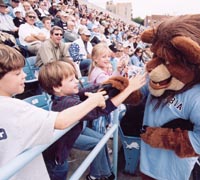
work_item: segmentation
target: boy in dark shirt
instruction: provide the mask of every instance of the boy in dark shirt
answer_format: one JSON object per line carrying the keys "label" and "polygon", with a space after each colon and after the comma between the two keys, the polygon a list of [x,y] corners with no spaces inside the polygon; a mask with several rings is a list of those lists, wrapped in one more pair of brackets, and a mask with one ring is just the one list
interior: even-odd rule
{"label": "boy in dark shirt", "polygon": [[[79,82],[76,76],[75,69],[72,64],[67,62],[61,61],[53,61],[55,62],[48,63],[41,67],[39,74],[39,82],[41,86],[48,94],[53,95],[52,97],[53,101],[52,106],[52,110],[57,111],[71,107],[80,103],[86,99],[85,92],[91,92],[97,86],[91,86],[85,89],[86,88],[79,89]],[[72,147],[74,142],[82,130],[82,124],[81,122],[68,132],[72,134],[69,137],[68,133],[61,138],[57,143],[53,144],[51,148],[47,150],[44,154],[45,161],[48,162],[46,165],[52,179],[54,180],[59,177],[59,180],[66,180],[67,170],[67,157]],[[112,111],[119,105],[134,91],[142,87],[145,83],[145,76],[140,76],[140,75],[130,79],[128,87],[123,91],[114,97],[106,100],[106,106],[104,109],[96,108],[90,112],[84,117],[80,120],[93,120],[103,115],[109,114]],[[107,147],[105,145],[92,163],[96,167],[90,168],[92,169],[90,173],[87,177],[88,180],[93,179],[98,179],[103,178],[109,180],[114,180],[114,176],[112,172],[109,160],[107,151]],[[91,132],[90,130],[84,129],[83,133],[86,131],[90,133],[89,136],[96,138],[95,143],[91,142],[90,143],[86,142],[83,144],[92,144],[92,148],[91,146],[90,149],[94,148],[102,136],[100,137],[96,131]],[[52,153],[49,153],[53,148],[54,150],[55,157],[52,160]],[[60,169],[64,170],[63,171],[63,176],[61,177]],[[58,167],[63,165],[63,169]],[[55,172],[57,168],[59,171]],[[85,135],[89,135],[86,132]],[[93,162],[95,161],[100,161],[98,162]],[[82,148],[85,150],[85,147]]]}

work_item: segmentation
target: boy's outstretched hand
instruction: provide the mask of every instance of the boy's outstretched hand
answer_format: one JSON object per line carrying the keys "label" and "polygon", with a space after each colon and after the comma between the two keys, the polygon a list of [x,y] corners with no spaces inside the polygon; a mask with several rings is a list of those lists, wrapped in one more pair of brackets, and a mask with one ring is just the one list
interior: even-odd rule
{"label": "boy's outstretched hand", "polygon": [[129,83],[128,87],[130,87],[132,91],[135,91],[139,89],[146,84],[146,79],[147,73],[142,74],[138,73],[137,75],[132,77],[129,79]]}
{"label": "boy's outstretched hand", "polygon": [[94,104],[96,104],[98,107],[105,108],[106,106],[105,100],[107,99],[106,91],[102,91],[100,92],[95,93],[87,92],[86,91],[85,96],[88,96],[89,99],[90,97]]}

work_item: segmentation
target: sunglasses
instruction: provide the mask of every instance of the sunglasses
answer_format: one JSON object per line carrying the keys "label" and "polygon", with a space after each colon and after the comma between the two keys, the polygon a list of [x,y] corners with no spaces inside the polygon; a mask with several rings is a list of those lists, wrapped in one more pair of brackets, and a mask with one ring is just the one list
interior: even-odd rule
{"label": "sunglasses", "polygon": [[63,34],[61,33],[56,33],[53,35],[58,36],[63,36]]}
{"label": "sunglasses", "polygon": [[36,16],[33,16],[29,15],[31,16],[27,16],[32,19],[36,19]]}

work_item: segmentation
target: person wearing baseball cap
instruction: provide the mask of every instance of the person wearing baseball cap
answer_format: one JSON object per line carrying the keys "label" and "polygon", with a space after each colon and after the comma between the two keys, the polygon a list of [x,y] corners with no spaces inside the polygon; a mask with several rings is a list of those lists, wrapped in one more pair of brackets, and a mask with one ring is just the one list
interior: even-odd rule
{"label": "person wearing baseball cap", "polygon": [[74,42],[70,45],[69,50],[70,55],[74,61],[75,63],[76,61],[79,65],[82,76],[87,76],[89,71],[89,69],[91,62],[91,54],[93,46],[92,45],[90,41],[91,32],[85,27],[84,28],[80,28],[78,32],[80,36],[81,37],[74,41],[72,41]]}
{"label": "person wearing baseball cap", "polygon": [[4,2],[3,0],[0,0],[0,7],[4,7],[7,8],[8,7]]}
{"label": "person wearing baseball cap", "polygon": [[19,27],[20,25],[25,23],[25,18],[23,18],[22,13],[22,9],[19,7],[17,7],[13,9],[13,14],[14,12],[15,18],[14,17],[13,21],[16,27]]}
{"label": "person wearing baseball cap", "polygon": [[6,4],[8,7],[7,6],[8,12],[8,13],[11,17],[15,18],[15,14],[13,10],[15,9],[13,8],[19,7],[20,1],[18,0],[10,0],[8,4],[7,2]]}

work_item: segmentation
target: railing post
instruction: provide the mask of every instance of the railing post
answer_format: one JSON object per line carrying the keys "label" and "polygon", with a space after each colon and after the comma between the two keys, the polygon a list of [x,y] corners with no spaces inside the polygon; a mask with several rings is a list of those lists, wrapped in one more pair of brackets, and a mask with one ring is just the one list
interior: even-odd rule
{"label": "railing post", "polygon": [[117,128],[118,130],[118,126],[115,124],[114,124],[103,137],[100,141],[90,153],[82,163],[72,175],[69,179],[70,180],[76,180],[80,178],[87,168],[91,163],[102,148],[107,142],[111,136],[116,130]]}
{"label": "railing post", "polygon": [[113,171],[115,175],[115,180],[117,180],[117,176],[118,160],[118,127],[119,119],[118,121],[119,117],[119,109],[116,109],[114,112],[114,124],[118,126],[117,127],[113,135]]}

